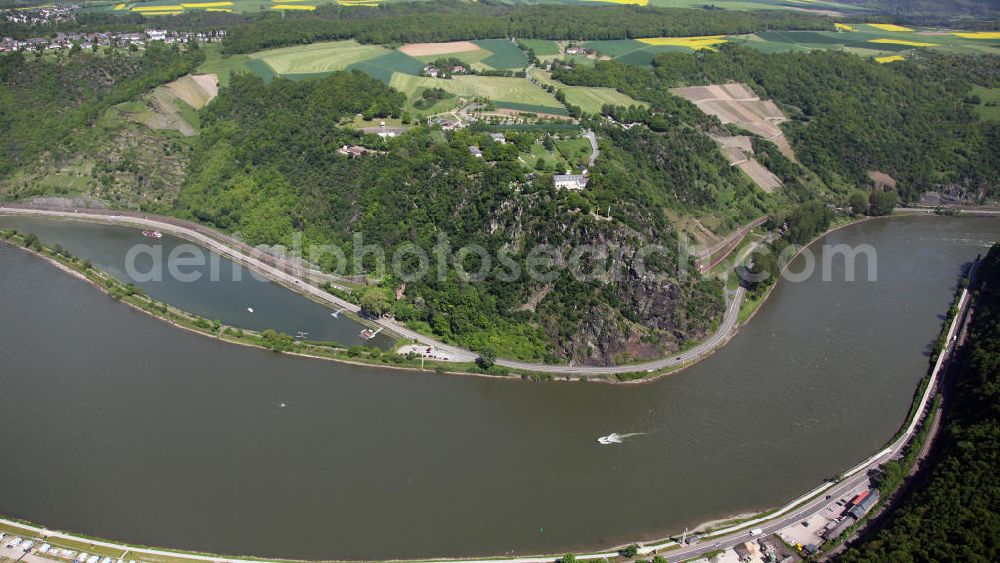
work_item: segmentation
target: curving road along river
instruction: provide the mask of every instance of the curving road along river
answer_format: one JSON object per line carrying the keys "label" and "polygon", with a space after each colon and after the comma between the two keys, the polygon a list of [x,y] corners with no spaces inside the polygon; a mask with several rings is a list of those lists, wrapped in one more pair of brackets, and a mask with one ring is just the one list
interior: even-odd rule
{"label": "curving road along river", "polygon": [[[320,301],[356,314],[360,312],[360,307],[310,284],[308,271],[295,264],[240,246],[224,235],[211,233],[204,227],[193,228],[178,221],[123,214],[118,215],[84,210],[66,211],[0,206],[0,214],[84,220],[160,230],[190,240],[240,264],[248,265],[271,279]],[[569,374],[580,377],[587,377],[660,370],[689,363],[702,357],[727,341],[736,330],[740,307],[746,291],[740,286],[729,300],[719,329],[695,347],[664,358],[642,363],[614,366],[567,366],[502,359],[495,361],[499,366],[544,373]],[[452,360],[464,362],[475,361],[479,356],[473,351],[443,343],[431,337],[412,330],[388,318],[371,319],[375,324],[407,339],[445,351]]]}

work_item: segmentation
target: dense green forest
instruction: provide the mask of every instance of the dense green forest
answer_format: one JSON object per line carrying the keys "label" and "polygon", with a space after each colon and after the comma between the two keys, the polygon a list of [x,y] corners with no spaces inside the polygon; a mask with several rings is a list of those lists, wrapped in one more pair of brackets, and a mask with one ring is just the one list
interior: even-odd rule
{"label": "dense green forest", "polygon": [[[960,17],[964,26],[972,20],[966,18],[996,18],[1000,13],[1000,7],[995,1],[989,0],[840,0],[844,3],[856,5],[871,9],[879,13],[892,15],[900,18],[904,21],[908,21],[914,18],[952,18]],[[998,23],[993,21],[994,26]]]}
{"label": "dense green forest", "polygon": [[748,84],[764,97],[778,101],[793,121],[783,126],[801,162],[827,185],[840,191],[868,183],[866,171],[880,170],[898,179],[903,200],[913,200],[922,192],[940,185],[962,185],[972,196],[997,195],[1000,182],[1000,124],[978,120],[963,101],[974,83],[990,87],[1000,86],[1000,57],[972,57],[926,53],[892,65],[880,65],[845,52],[815,51],[808,53],[767,54],[734,46],[724,46],[718,52],[704,51],[691,54],[665,53],[655,57],[652,70],[601,60],[593,66],[579,65],[553,74],[568,85],[612,86],[637,99],[650,102],[655,112],[684,117],[697,109],[664,93],[668,87],[736,81]]}
{"label": "dense green forest", "polygon": [[[372,301],[375,312],[388,312],[447,340],[516,357],[611,362],[627,355],[652,356],[706,334],[722,309],[719,282],[701,281],[678,256],[676,234],[668,217],[670,210],[730,209],[733,222],[759,215],[766,205],[756,189],[727,165],[710,140],[689,129],[663,136],[639,129],[607,131],[606,147],[585,192],[556,191],[548,174],[525,180],[529,171],[518,159],[519,149],[543,140],[544,132],[510,133],[511,143],[495,143],[488,135],[465,131],[447,133],[418,126],[402,137],[386,140],[338,125],[339,119],[361,112],[376,118],[400,113],[403,96],[358,71],[305,82],[277,80],[267,86],[254,76],[238,76],[204,112],[188,180],[180,195],[177,212],[227,230],[238,231],[252,243],[288,243],[293,232],[303,231],[307,243],[334,243],[346,249],[349,263],[359,233],[365,244],[378,244],[390,258],[397,250],[415,244],[431,255],[441,236],[454,248],[478,243],[496,257],[504,253],[514,266],[493,259],[487,280],[466,282],[454,270],[407,281],[385,274],[376,279],[383,297]],[[588,244],[614,246],[612,262],[619,270],[611,275],[580,282],[564,272],[554,279],[533,280],[524,275],[508,280],[512,268],[525,272],[528,253],[540,243],[565,251]],[[649,279],[635,266],[637,249],[652,242],[665,248],[649,261],[650,271],[667,275],[667,280]],[[343,144],[360,143],[389,154],[350,159],[335,152]],[[368,274],[375,273],[375,258],[368,254],[361,265]],[[587,273],[602,260],[587,255],[582,261]],[[404,299],[391,298],[401,281],[407,282]],[[467,147],[480,146],[485,158],[473,158]],[[467,268],[476,270],[477,259],[469,258]],[[332,259],[321,263],[333,269]]]}
{"label": "dense green forest", "polygon": [[749,33],[771,29],[832,29],[832,22],[825,18],[785,11],[737,12],[624,6],[528,5],[487,2],[470,3],[450,0],[437,2],[397,3],[383,5],[376,8],[324,6],[309,14],[288,14],[283,18],[264,18],[230,28],[224,43],[226,53],[245,53],[273,47],[329,40],[353,38],[365,43],[429,42],[510,37],[556,39],[624,39],[637,37],[684,36]]}
{"label": "dense green forest", "polygon": [[83,149],[93,138],[84,129],[95,121],[109,107],[132,99],[156,86],[191,72],[203,59],[199,50],[182,53],[175,47],[153,44],[140,54],[115,51],[110,54],[98,54],[80,51],[56,60],[38,58],[31,54],[14,53],[0,56],[0,128],[4,133],[0,137],[0,179],[45,153],[54,158]]}
{"label": "dense green forest", "polygon": [[953,396],[945,408],[945,422],[924,483],[891,515],[888,522],[860,544],[849,549],[839,560],[849,563],[868,563],[926,561],[978,561],[987,562],[1000,560],[1000,480],[996,469],[1000,466],[1000,245],[994,245],[983,261],[974,288],[977,294],[968,342],[961,354],[964,365],[957,377]]}

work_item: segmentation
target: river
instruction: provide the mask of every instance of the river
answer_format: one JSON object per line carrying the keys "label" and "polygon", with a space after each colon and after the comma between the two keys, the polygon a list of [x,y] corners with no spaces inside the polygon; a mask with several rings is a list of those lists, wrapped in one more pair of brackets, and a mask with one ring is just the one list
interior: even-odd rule
{"label": "river", "polygon": [[[780,505],[875,452],[900,427],[954,291],[961,267],[1000,238],[1000,221],[988,218],[911,217],[865,222],[832,233],[816,244],[870,244],[878,251],[877,281],[844,282],[842,261],[835,261],[830,282],[817,275],[799,283],[781,283],[754,319],[726,347],[693,368],[648,384],[617,386],[592,383],[533,383],[368,368],[278,355],[222,343],[176,329],[121,304],[21,250],[0,244],[0,446],[0,512],[57,528],[141,544],[273,557],[365,559],[565,552],[654,537],[721,516]],[[594,440],[607,432],[638,433],[619,445],[599,446]],[[854,276],[867,280],[863,259]]]}
{"label": "river", "polygon": [[[76,256],[90,260],[97,267],[123,281],[135,284],[153,298],[208,319],[217,319],[227,325],[261,331],[271,329],[294,336],[302,332],[310,340],[335,342],[346,345],[367,345],[388,349],[394,341],[381,334],[366,341],[358,335],[365,327],[345,316],[330,316],[334,311],[255,274],[251,270],[169,234],[156,241],[145,239],[137,228],[34,217],[0,215],[0,229],[13,228],[21,232],[35,234],[44,243],[51,245],[59,244]],[[170,275],[168,260],[173,254],[175,262],[199,257],[182,253],[186,249],[196,249],[201,258],[200,263],[175,267],[180,276]],[[137,249],[130,273],[128,256],[130,249]],[[247,283],[232,283],[236,279]]]}

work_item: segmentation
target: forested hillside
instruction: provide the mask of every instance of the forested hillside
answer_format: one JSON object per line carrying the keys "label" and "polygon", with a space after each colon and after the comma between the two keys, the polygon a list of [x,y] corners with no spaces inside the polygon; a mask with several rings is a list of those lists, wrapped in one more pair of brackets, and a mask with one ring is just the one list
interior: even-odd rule
{"label": "forested hillside", "polygon": [[94,139],[83,131],[111,106],[132,99],[154,87],[192,71],[203,58],[197,50],[183,54],[175,47],[153,44],[140,55],[117,50],[107,55],[79,51],[55,61],[19,53],[0,56],[0,124],[4,133],[0,136],[0,179],[46,152],[55,159],[83,148]]}
{"label": "forested hillside", "polygon": [[997,472],[1000,462],[1000,245],[994,245],[979,270],[978,293],[968,343],[962,354],[965,365],[956,385],[953,399],[946,407],[946,422],[925,483],[897,509],[888,522],[869,539],[847,551],[839,560],[849,563],[870,563],[917,561],[1000,561],[1000,476]]}
{"label": "forested hillside", "polygon": [[656,56],[652,70],[602,60],[592,67],[580,65],[553,75],[568,84],[616,87],[634,98],[650,102],[656,110],[669,114],[690,113],[663,93],[667,88],[684,85],[721,83],[733,81],[749,84],[763,96],[780,102],[793,121],[783,126],[801,162],[819,175],[826,185],[841,190],[868,183],[867,172],[874,170],[888,173],[900,181],[899,191],[904,200],[915,200],[921,192],[941,186],[962,186],[972,196],[997,195],[1000,188],[1000,124],[978,120],[963,101],[974,83],[991,87],[1000,86],[1000,57],[963,57],[925,53],[894,65],[880,65],[854,55],[833,51],[815,51],[808,53],[767,54],[728,45],[716,52],[702,51],[695,54],[667,53]]}
{"label": "forested hillside", "polygon": [[[566,273],[553,280],[532,280],[526,275],[510,276],[511,266],[494,260],[484,281],[462,281],[452,267],[443,278],[433,274],[407,283],[403,300],[391,299],[401,280],[384,276],[377,290],[387,296],[384,309],[441,337],[477,349],[489,347],[509,356],[607,363],[633,357],[657,356],[706,334],[722,309],[720,285],[685,275],[692,264],[680,261],[668,212],[705,209],[715,212],[729,210],[733,223],[759,215],[766,206],[756,189],[729,167],[708,140],[689,130],[662,137],[640,129],[612,134],[585,192],[556,191],[546,174],[525,182],[526,168],[518,160],[516,144],[536,142],[530,133],[510,134],[512,142],[501,146],[484,134],[462,131],[446,133],[417,126],[403,137],[387,141],[336,125],[339,118],[368,110],[375,117],[398,113],[402,97],[364,74],[355,71],[301,84],[280,79],[266,86],[257,77],[239,76],[205,112],[189,178],[179,200],[180,212],[222,228],[241,232],[251,243],[289,243],[292,232],[301,230],[309,243],[335,243],[346,249],[349,258],[358,232],[366,244],[379,244],[390,257],[397,249],[415,243],[430,254],[442,235],[454,249],[467,244],[480,244],[495,257],[504,253],[523,272],[528,251],[543,243],[567,252],[582,245],[613,244],[618,273],[581,283]],[[651,271],[667,274],[667,281],[644,276],[635,265],[637,249],[648,242],[663,245],[665,251],[650,262]],[[335,152],[341,145],[359,142],[389,154],[350,159]],[[480,145],[486,158],[471,156],[468,146]],[[585,257],[585,272],[599,263],[596,257]],[[374,260],[368,256],[364,271],[374,273]],[[467,261],[468,269],[477,271],[475,257]]]}
{"label": "forested hillside", "polygon": [[636,37],[680,36],[746,33],[771,29],[833,29],[831,20],[811,15],[780,11],[746,12],[694,10],[629,6],[579,5],[546,6],[542,5],[514,5],[499,3],[448,1],[387,4],[374,9],[355,7],[322,7],[310,14],[287,14],[284,18],[271,17],[232,27],[224,43],[227,53],[245,53],[272,47],[328,40],[354,38],[364,43],[428,42],[511,37],[557,39],[624,39]]}

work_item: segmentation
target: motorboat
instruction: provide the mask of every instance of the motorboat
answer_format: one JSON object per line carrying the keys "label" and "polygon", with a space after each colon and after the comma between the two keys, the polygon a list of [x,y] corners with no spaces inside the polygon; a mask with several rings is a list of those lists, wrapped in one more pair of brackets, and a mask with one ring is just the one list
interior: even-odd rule
{"label": "motorboat", "polygon": [[143,230],[142,235],[147,238],[157,240],[162,239],[163,235],[160,231],[154,230]]}
{"label": "motorboat", "polygon": [[598,438],[598,443],[602,445],[618,444],[622,443],[622,439],[620,435],[616,433],[611,433],[610,435],[604,436]]}

